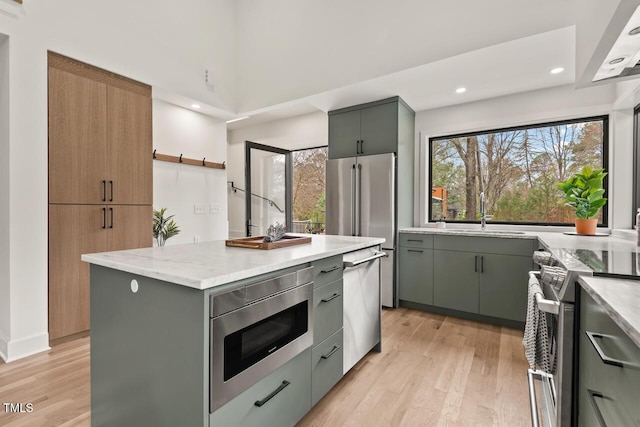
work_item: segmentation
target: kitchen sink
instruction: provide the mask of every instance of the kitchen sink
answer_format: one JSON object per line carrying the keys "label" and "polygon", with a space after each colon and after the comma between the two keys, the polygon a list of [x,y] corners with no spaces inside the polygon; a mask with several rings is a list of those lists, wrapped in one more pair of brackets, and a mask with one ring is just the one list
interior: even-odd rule
{"label": "kitchen sink", "polygon": [[485,230],[483,231],[479,229],[450,229],[449,232],[470,233],[488,234],[511,235],[522,235],[526,233],[522,231],[508,230]]}

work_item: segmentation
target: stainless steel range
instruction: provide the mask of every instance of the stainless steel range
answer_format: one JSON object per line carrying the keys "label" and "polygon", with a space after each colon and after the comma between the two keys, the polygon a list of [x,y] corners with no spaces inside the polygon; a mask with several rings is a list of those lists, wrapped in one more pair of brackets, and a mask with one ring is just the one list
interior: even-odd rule
{"label": "stainless steel range", "polygon": [[[563,261],[564,265],[548,253],[533,257],[541,266],[541,271],[531,271],[529,280],[538,283],[543,290],[543,294],[535,294],[536,307],[546,319],[548,343],[547,350],[551,368],[549,373],[540,369],[529,369],[528,374],[532,422],[532,426],[568,427],[574,425],[575,416],[573,403],[575,355],[575,317],[576,283],[578,275],[591,275],[592,271],[579,262]],[[539,405],[534,383],[537,379],[541,382]],[[568,257],[570,261],[576,258]]]}

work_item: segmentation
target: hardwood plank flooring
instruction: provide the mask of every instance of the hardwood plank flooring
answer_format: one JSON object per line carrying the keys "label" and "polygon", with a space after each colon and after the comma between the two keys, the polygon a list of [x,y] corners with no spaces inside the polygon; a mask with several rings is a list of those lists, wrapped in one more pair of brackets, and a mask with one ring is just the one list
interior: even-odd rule
{"label": "hardwood plank flooring", "polygon": [[[527,365],[521,343],[522,331],[402,308],[382,311],[383,352],[368,354],[299,423],[298,427],[345,426],[530,426],[526,376]],[[90,426],[89,337],[85,337],[54,346],[50,351],[8,364],[0,363],[0,403],[33,403],[33,413],[5,413],[4,405],[0,406],[0,426]]]}

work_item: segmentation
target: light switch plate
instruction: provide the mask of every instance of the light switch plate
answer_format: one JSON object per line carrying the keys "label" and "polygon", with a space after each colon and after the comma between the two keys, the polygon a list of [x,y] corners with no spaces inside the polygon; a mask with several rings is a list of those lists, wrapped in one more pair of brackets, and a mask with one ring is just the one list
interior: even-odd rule
{"label": "light switch plate", "polygon": [[221,207],[217,205],[210,205],[210,213],[213,214],[219,214],[221,211]]}
{"label": "light switch plate", "polygon": [[194,204],[194,213],[197,214],[206,214],[207,212],[207,205],[201,204]]}

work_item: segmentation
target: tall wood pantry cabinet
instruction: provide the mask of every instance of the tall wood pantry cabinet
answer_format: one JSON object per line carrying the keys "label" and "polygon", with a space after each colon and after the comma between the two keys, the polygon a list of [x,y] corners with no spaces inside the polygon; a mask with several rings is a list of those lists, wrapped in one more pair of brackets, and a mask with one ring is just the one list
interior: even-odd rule
{"label": "tall wood pantry cabinet", "polygon": [[149,86],[54,53],[48,53],[49,130],[48,182],[49,186],[49,339],[55,340],[89,330],[89,266],[80,260],[81,254],[106,251],[150,247],[152,242],[152,113],[151,90]]}

